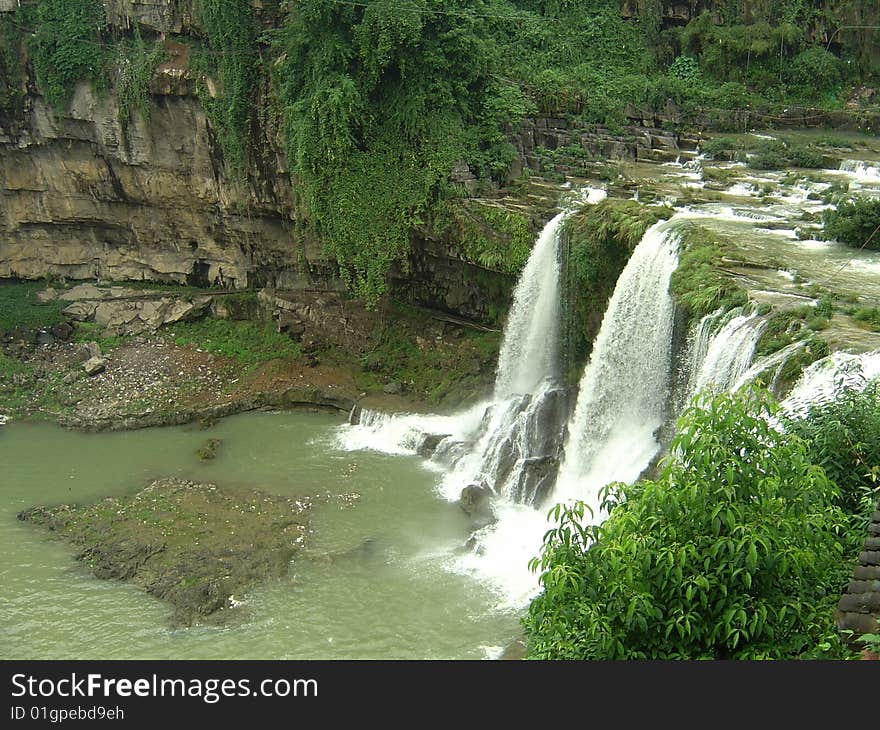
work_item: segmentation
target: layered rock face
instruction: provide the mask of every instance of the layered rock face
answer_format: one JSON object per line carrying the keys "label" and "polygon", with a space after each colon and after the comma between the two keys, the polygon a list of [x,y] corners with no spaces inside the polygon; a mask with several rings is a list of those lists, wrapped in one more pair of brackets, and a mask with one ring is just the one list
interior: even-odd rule
{"label": "layered rock face", "polygon": [[133,280],[144,279],[201,285],[220,284],[234,288],[266,283],[284,285],[283,273],[296,270],[297,255],[303,245],[292,233],[289,183],[285,173],[268,180],[235,184],[224,175],[222,161],[200,103],[189,91],[192,84],[169,70],[158,75],[154,86],[165,93],[155,95],[148,121],[135,114],[123,129],[112,94],[100,98],[84,83],[78,86],[66,115],[53,114],[38,95],[28,97],[27,126],[17,135],[0,137],[0,277],[31,278],[49,276],[77,279]]}

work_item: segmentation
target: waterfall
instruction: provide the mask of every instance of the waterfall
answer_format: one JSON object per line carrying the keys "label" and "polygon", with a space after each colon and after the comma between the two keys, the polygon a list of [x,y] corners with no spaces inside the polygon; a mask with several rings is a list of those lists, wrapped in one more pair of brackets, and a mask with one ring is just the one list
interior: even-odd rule
{"label": "waterfall", "polygon": [[880,377],[880,350],[857,355],[845,352],[838,351],[815,362],[806,368],[789,394],[781,403],[783,411],[790,416],[805,416],[812,405],[819,405],[829,402],[843,388],[863,389],[871,380]]}
{"label": "waterfall", "polygon": [[648,229],[619,277],[579,386],[578,400],[568,428],[569,434],[553,497],[558,500],[583,499],[598,515],[598,490],[610,481],[634,481],[654,457],[660,446],[655,434],[665,421],[671,376],[674,304],[669,291],[669,280],[677,265],[678,240],[672,220],[658,223]]}
{"label": "waterfall", "polygon": [[858,181],[865,182],[880,182],[880,168],[875,163],[873,165],[861,160],[843,160],[840,165],[839,170],[849,174]]}
{"label": "waterfall", "polygon": [[516,394],[533,393],[543,379],[557,375],[559,328],[559,282],[560,266],[558,258],[559,230],[566,212],[562,211],[547,223],[540,235],[514,289],[513,300],[504,331],[498,362],[495,386],[495,401]]}
{"label": "waterfall", "polygon": [[[553,217],[541,231],[516,285],[502,339],[492,398],[451,417],[413,414],[391,415],[362,412],[357,423],[341,430],[338,441],[344,449],[372,449],[392,453],[418,453],[443,466],[444,474],[438,489],[449,500],[457,499],[465,486],[481,486],[510,502],[532,505],[541,502],[553,484],[567,410],[567,390],[559,383],[560,287],[559,239],[562,224],[572,209],[565,209]],[[606,197],[603,190],[587,188],[580,200],[593,204]]]}
{"label": "waterfall", "polygon": [[753,314],[743,314],[741,308],[726,314],[720,310],[703,317],[697,327],[690,350],[690,375],[685,393],[688,400],[703,388],[712,388],[717,391],[731,390],[749,369],[753,359],[756,345],[766,325],[766,321]]}

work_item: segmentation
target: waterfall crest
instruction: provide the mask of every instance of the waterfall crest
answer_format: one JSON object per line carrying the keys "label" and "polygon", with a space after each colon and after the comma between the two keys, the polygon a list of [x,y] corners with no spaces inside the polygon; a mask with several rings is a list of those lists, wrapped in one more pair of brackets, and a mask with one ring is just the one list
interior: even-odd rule
{"label": "waterfall crest", "polygon": [[559,338],[559,283],[560,267],[558,255],[559,231],[566,212],[562,211],[547,223],[541,232],[514,290],[512,304],[504,330],[498,362],[494,394],[496,401],[517,394],[533,393],[543,379],[557,375]]}
{"label": "waterfall crest", "polygon": [[558,501],[581,499],[598,513],[598,490],[610,481],[631,481],[637,478],[657,452],[660,446],[655,434],[665,420],[671,380],[674,303],[669,292],[669,280],[678,263],[678,240],[673,219],[655,224],[648,229],[619,277],[579,386],[579,395],[568,429],[569,434],[553,497]]}
{"label": "waterfall crest", "polygon": [[766,325],[766,320],[759,318],[757,314],[743,314],[741,308],[726,314],[720,310],[704,316],[697,326],[690,350],[688,382],[685,395],[688,400],[701,390],[711,388],[717,391],[725,391],[734,388],[751,366],[757,343]]}

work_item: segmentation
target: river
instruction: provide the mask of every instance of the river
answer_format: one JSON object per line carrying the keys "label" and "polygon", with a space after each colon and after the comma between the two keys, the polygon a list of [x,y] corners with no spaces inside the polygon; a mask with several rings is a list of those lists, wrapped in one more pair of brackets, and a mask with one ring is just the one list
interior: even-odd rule
{"label": "river", "polygon": [[[437,477],[419,458],[338,450],[335,445],[340,418],[323,413],[247,413],[226,419],[206,432],[193,427],[169,427],[127,432],[93,434],[69,431],[49,424],[14,422],[0,428],[0,586],[0,658],[30,659],[481,659],[494,657],[519,636],[519,613],[457,566],[457,558],[470,532],[470,522],[460,508],[436,494]],[[259,586],[245,597],[246,620],[223,627],[168,628],[169,607],[130,584],[96,579],[73,557],[75,549],[16,519],[17,512],[30,506],[92,501],[104,496],[133,493],[161,475],[248,486],[283,495],[360,493],[361,499],[349,508],[332,503],[315,505],[309,547],[311,553],[350,553],[332,561],[295,558],[287,578]],[[195,452],[207,437],[224,439],[215,461],[201,462]]]}

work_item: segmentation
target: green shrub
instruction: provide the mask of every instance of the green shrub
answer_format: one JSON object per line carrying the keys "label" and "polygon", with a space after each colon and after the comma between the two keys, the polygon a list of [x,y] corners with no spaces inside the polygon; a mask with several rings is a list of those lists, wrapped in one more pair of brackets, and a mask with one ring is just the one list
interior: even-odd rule
{"label": "green shrub", "polygon": [[842,76],[842,68],[840,60],[833,54],[820,47],[813,47],[805,50],[794,57],[788,69],[789,82],[802,93],[808,96],[818,96],[831,90],[841,82]]}
{"label": "green shrub", "polygon": [[862,197],[843,201],[834,209],[826,210],[823,215],[823,228],[822,235],[827,240],[836,240],[849,246],[880,251],[880,199]]}
{"label": "green shrub", "polygon": [[784,426],[787,433],[796,435],[807,443],[807,457],[813,463],[823,467],[827,475],[840,489],[835,501],[854,521],[853,531],[865,534],[869,517],[873,512],[880,497],[880,381],[875,380],[862,390],[847,386],[838,391],[832,401],[812,405],[804,417],[784,419]]}
{"label": "green shrub", "polygon": [[543,591],[532,601],[525,622],[529,657],[540,659],[779,659],[802,656],[835,635],[833,611],[851,569],[846,559],[856,554],[863,535],[846,531],[847,518],[838,506],[839,491],[820,466],[810,463],[808,445],[795,434],[780,434],[766,418],[777,407],[768,393],[754,389],[705,399],[682,414],[669,456],[656,481],[609,485],[605,498],[610,517],[600,526],[583,526],[583,506],[555,507],[556,528],[547,534],[542,555],[531,562],[534,569],[540,567]]}
{"label": "green shrub", "polygon": [[694,82],[698,80],[700,76],[700,69],[699,62],[696,58],[686,55],[682,55],[677,57],[670,67],[668,73],[670,76],[685,82]]}
{"label": "green shrub", "polygon": [[880,332],[880,308],[876,307],[863,307],[853,310],[852,317],[857,321],[864,324],[871,330]]}

